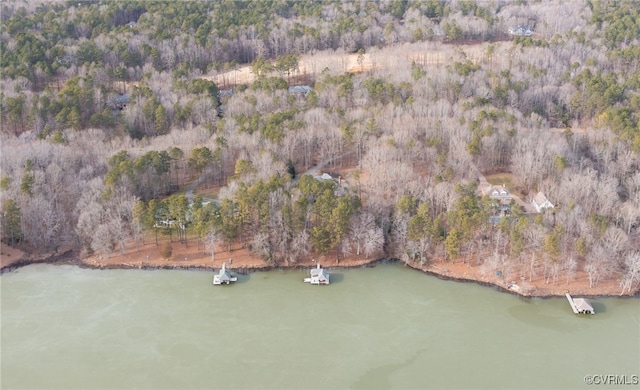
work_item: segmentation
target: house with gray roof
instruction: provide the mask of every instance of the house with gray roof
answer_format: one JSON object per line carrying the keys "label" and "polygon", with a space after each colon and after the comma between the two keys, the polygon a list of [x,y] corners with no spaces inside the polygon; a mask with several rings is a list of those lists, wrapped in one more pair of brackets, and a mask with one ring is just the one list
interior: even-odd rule
{"label": "house with gray roof", "polygon": [[301,94],[306,96],[312,89],[312,88],[308,86],[301,85],[299,86],[290,86],[288,90],[290,94]]}
{"label": "house with gray roof", "polygon": [[130,102],[130,97],[128,93],[123,93],[125,94],[119,94],[112,99],[111,102],[112,107],[115,109],[123,110]]}
{"label": "house with gray roof", "polygon": [[556,207],[547,199],[547,197],[540,190],[533,198],[531,203],[532,205],[538,213],[541,213],[543,210]]}
{"label": "house with gray roof", "polygon": [[531,27],[526,25],[520,25],[518,26],[513,26],[509,28],[509,34],[517,36],[522,36],[529,37],[533,35],[533,31]]}

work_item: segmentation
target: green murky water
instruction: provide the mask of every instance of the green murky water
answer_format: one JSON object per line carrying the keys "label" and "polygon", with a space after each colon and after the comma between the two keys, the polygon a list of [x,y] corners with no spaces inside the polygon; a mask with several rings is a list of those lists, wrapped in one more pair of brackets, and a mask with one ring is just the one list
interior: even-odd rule
{"label": "green murky water", "polygon": [[[231,389],[273,388],[277,389],[466,388],[585,388],[584,375],[626,375],[629,380],[640,373],[640,308],[639,299],[592,299],[597,315],[588,317],[575,316],[564,298],[526,300],[477,285],[442,281],[394,263],[366,269],[333,270],[331,286],[312,286],[301,282],[306,273],[297,270],[260,272],[244,276],[233,286],[213,286],[211,272],[195,271],[88,270],[69,266],[34,265],[1,276],[1,388],[119,389],[123,388],[184,389],[218,388]],[[621,388],[639,388],[622,384]]]}

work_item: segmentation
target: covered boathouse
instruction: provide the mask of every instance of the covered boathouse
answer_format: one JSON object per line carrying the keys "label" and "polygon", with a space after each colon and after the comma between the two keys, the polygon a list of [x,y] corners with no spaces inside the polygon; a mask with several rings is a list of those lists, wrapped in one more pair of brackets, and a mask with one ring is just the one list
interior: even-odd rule
{"label": "covered boathouse", "polygon": [[324,285],[329,285],[329,274],[325,270],[321,268],[319,262],[316,268],[310,269],[310,278],[305,278],[303,281],[312,284],[319,285],[323,284]]}
{"label": "covered boathouse", "polygon": [[227,270],[226,269],[226,263],[223,263],[221,268],[218,274],[214,275],[213,279],[213,283],[214,285],[229,284],[237,281],[237,277],[231,276],[231,273]]}
{"label": "covered boathouse", "polygon": [[572,309],[575,314],[596,314],[590,302],[585,298],[574,298],[567,292],[565,295]]}

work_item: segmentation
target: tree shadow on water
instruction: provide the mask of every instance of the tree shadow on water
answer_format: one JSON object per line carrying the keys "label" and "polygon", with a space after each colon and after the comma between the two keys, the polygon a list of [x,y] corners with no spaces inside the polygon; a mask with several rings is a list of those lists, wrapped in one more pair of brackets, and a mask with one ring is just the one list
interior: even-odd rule
{"label": "tree shadow on water", "polygon": [[243,284],[249,282],[249,281],[251,278],[251,274],[249,273],[246,274],[232,273],[232,276],[234,276],[238,278],[236,282],[233,284]]}
{"label": "tree shadow on water", "polygon": [[595,301],[591,301],[591,304],[596,314],[607,313],[606,306],[603,302]]}
{"label": "tree shadow on water", "polygon": [[330,284],[333,284],[342,283],[344,279],[344,274],[342,273],[335,273],[331,272],[330,275]]}

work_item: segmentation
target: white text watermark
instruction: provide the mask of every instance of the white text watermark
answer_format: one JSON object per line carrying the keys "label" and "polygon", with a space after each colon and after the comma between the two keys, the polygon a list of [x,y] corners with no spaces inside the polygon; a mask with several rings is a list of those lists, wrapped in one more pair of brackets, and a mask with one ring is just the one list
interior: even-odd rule
{"label": "white text watermark", "polygon": [[593,375],[585,375],[584,382],[588,385],[636,385],[640,384],[640,379],[639,375],[625,375],[603,374],[597,374]]}

